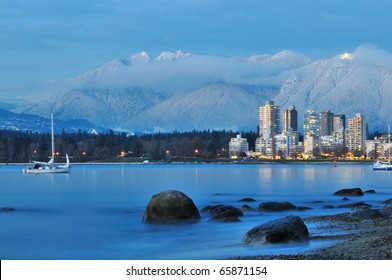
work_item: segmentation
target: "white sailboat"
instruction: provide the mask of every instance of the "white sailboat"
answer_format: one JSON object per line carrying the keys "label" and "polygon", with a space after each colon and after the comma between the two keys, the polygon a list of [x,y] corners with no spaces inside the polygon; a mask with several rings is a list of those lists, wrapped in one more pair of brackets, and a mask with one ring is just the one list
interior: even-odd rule
{"label": "white sailboat", "polygon": [[390,138],[391,138],[390,131],[390,126],[388,126],[388,145],[389,143],[388,151],[389,149],[388,161],[383,161],[377,160],[373,165],[373,170],[380,171],[392,171],[391,155],[391,151]]}
{"label": "white sailboat", "polygon": [[71,167],[69,159],[68,154],[66,154],[66,163],[64,164],[55,164],[54,159],[55,154],[54,149],[54,125],[53,112],[51,115],[51,142],[52,157],[50,161],[48,162],[43,162],[33,161],[32,165],[24,169],[23,168],[23,173],[32,174],[43,174],[64,173],[69,173],[71,168]]}

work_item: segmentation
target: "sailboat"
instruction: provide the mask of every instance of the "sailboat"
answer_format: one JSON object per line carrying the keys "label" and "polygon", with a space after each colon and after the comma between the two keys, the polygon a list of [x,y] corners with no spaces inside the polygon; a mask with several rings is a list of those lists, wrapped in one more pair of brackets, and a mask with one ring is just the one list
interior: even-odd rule
{"label": "sailboat", "polygon": [[391,148],[392,148],[390,144],[391,143],[390,140],[391,137],[390,132],[390,126],[388,126],[388,145],[389,143],[388,151],[389,149],[388,161],[383,161],[377,160],[373,165],[373,170],[381,170],[392,171],[391,154]]}
{"label": "sailboat", "polygon": [[50,161],[48,162],[43,162],[33,161],[32,165],[24,169],[23,168],[23,173],[32,174],[44,174],[65,173],[69,173],[71,168],[71,167],[69,159],[68,154],[66,154],[66,163],[64,164],[55,164],[54,160],[55,156],[54,151],[54,120],[53,113],[51,113],[51,144],[52,156]]}

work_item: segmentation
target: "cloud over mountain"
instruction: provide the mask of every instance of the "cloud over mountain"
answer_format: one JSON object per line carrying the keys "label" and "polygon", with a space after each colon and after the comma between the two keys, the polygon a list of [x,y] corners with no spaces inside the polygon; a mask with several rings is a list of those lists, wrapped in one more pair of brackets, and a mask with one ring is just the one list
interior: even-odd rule
{"label": "cloud over mountain", "polygon": [[212,129],[255,130],[258,124],[258,107],[268,100],[272,100],[283,109],[295,104],[299,112],[300,124],[305,110],[311,108],[317,111],[330,110],[337,114],[346,114],[348,119],[359,112],[364,114],[370,123],[370,131],[383,129],[392,122],[391,108],[392,100],[392,71],[389,67],[392,56],[386,52],[368,44],[357,48],[354,52],[325,59],[315,59],[290,51],[285,51],[272,55],[257,55],[249,57],[221,57],[190,54],[182,51],[164,52],[153,58],[145,52],[138,53],[125,58],[113,60],[98,68],[67,81],[67,88],[58,92],[44,102],[14,109],[13,111],[45,115],[54,107],[62,119],[84,118],[91,122],[109,127],[141,132],[204,129]]}

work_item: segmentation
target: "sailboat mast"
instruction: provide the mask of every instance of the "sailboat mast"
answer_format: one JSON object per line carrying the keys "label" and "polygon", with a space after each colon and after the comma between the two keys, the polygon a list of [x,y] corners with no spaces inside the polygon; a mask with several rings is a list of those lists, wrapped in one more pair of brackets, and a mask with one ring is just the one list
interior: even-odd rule
{"label": "sailboat mast", "polygon": [[390,164],[391,158],[391,146],[390,142],[391,144],[390,139],[391,139],[390,130],[390,125],[388,125],[388,138],[389,148],[388,146],[389,153],[388,160]]}
{"label": "sailboat mast", "polygon": [[52,158],[54,164],[54,157],[55,153],[54,148],[54,122],[53,117],[54,119],[53,113],[52,111],[51,116],[51,140],[52,144],[51,142],[52,148]]}

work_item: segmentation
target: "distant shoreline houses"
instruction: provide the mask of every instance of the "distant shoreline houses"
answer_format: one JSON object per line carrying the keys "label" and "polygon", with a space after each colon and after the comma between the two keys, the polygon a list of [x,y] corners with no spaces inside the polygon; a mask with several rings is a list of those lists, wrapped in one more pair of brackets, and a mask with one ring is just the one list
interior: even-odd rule
{"label": "distant shoreline houses", "polygon": [[335,114],[327,110],[317,114],[314,109],[309,109],[304,112],[303,135],[299,135],[298,124],[298,113],[294,106],[290,106],[281,112],[280,106],[275,105],[273,101],[267,101],[264,105],[259,107],[259,129],[254,151],[249,151],[249,146],[246,138],[242,138],[241,135],[231,139],[229,145],[229,155],[234,158],[244,154],[264,159],[297,159],[332,158],[336,159],[340,158],[349,159],[386,157],[388,149],[391,149],[391,144],[387,141],[389,134],[372,140],[368,140],[368,125],[366,122],[365,116],[359,113],[346,121],[346,116],[342,114]]}

